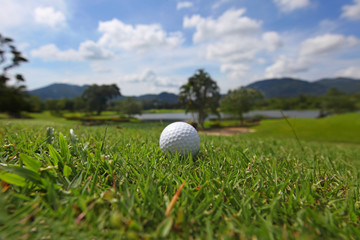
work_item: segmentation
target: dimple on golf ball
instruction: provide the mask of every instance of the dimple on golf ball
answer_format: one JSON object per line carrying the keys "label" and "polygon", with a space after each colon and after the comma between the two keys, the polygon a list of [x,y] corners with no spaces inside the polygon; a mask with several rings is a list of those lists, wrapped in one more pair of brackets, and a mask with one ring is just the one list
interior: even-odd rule
{"label": "dimple on golf ball", "polygon": [[200,138],[198,133],[196,129],[191,125],[187,123],[183,122],[174,122],[166,127],[162,132],[160,136],[160,140],[159,142],[161,150],[166,153],[176,154],[177,153],[185,157],[191,154],[194,156],[198,153],[200,146]]}

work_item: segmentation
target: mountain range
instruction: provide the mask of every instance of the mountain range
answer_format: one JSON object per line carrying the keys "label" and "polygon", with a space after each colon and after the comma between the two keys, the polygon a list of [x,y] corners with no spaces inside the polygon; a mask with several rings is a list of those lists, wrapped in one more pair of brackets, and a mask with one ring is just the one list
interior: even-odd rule
{"label": "mountain range", "polygon": [[85,85],[81,86],[69,84],[56,83],[48,86],[33,90],[29,91],[29,94],[32,95],[40,97],[43,101],[49,99],[74,98],[80,96],[85,89],[89,87],[89,85]]}
{"label": "mountain range", "polygon": [[265,98],[278,97],[296,97],[302,94],[313,96],[321,96],[325,94],[330,88],[336,88],[340,91],[349,94],[360,93],[360,80],[353,79],[349,78],[326,78],[311,82],[306,81],[298,79],[290,78],[272,78],[274,79],[269,79],[255,82],[246,86],[245,88],[251,88],[256,89],[262,92]]}
{"label": "mountain range", "polygon": [[[336,88],[342,92],[349,94],[360,93],[360,80],[340,77],[341,78],[326,78],[311,82],[303,80],[291,78],[275,78],[258,81],[248,85],[244,88],[254,88],[262,92],[265,98],[278,97],[296,97],[301,94],[304,94],[314,96],[319,96],[323,95],[331,88]],[[39,96],[42,100],[66,98],[74,98],[82,95],[82,93],[89,85],[78,86],[78,85],[56,83],[45,87],[30,91],[29,94],[32,95]],[[148,100],[156,100],[161,102],[174,103],[178,102],[178,97],[176,94],[165,92],[158,94],[148,94],[137,96],[131,96],[141,101]],[[130,96],[123,96],[118,99],[122,99]]]}

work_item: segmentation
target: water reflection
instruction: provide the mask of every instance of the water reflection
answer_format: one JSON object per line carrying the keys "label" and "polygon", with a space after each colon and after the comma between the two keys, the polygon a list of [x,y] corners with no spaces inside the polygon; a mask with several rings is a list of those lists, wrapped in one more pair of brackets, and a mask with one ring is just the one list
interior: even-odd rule
{"label": "water reflection", "polygon": [[[135,116],[139,119],[145,121],[156,121],[154,120],[163,121],[192,121],[196,119],[196,114],[188,113],[147,113]],[[302,110],[304,111],[296,110],[288,110],[283,112],[287,117],[294,118],[319,118],[319,110]],[[255,110],[243,115],[247,118],[251,118],[255,117],[262,116],[266,118],[282,118],[282,114],[281,114],[280,110]],[[228,114],[221,114],[221,118],[228,118],[232,116]],[[217,119],[216,115],[210,115],[207,119]]]}

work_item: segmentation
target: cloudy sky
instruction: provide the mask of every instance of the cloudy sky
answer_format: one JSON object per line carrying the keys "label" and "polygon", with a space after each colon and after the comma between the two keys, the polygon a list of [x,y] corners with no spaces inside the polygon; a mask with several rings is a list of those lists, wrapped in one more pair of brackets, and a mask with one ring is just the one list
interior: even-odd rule
{"label": "cloudy sky", "polygon": [[235,88],[266,78],[291,76],[311,81],[326,77],[344,76],[360,78],[360,0],[163,0],[0,0],[0,33],[15,40],[18,47],[30,61],[16,70],[24,74],[27,87],[31,90],[54,83],[89,84],[104,84],[117,83],[123,95],[137,95],[147,93],[159,93],[163,91],[178,93],[179,87],[199,68],[205,69],[219,85],[222,93]]}

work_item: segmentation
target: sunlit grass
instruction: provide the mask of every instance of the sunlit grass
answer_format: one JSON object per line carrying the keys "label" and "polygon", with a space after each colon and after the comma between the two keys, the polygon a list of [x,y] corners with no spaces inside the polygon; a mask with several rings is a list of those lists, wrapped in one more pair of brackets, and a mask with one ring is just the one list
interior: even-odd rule
{"label": "sunlit grass", "polygon": [[[307,141],[335,142],[354,143],[360,143],[360,113],[351,113],[349,114],[336,115],[325,118],[317,119],[300,119],[292,118],[288,119],[290,123],[293,127],[300,140]],[[294,136],[291,129],[288,124],[284,119],[278,119],[274,120],[262,120],[260,125],[253,127],[256,131],[246,136],[247,137],[253,137],[257,138],[262,137],[285,138],[293,138]]]}
{"label": "sunlit grass", "polygon": [[147,109],[149,110],[145,110],[144,113],[185,113],[185,110],[183,109]]}
{"label": "sunlit grass", "polygon": [[[311,238],[328,239],[360,238],[359,223],[360,212],[359,175],[360,150],[358,146],[342,146],[304,143],[304,150],[293,140],[279,140],[268,138],[258,138],[244,139],[243,135],[224,137],[201,135],[201,151],[196,159],[183,159],[178,156],[166,157],[158,148],[158,140],[164,124],[125,123],[120,126],[84,127],[75,122],[50,122],[36,120],[24,121],[15,121],[0,120],[0,174],[3,192],[0,196],[0,239],[55,239],[59,238],[72,239],[139,239],[144,238],[157,239],[161,237],[187,239],[251,238],[255,236],[259,239],[307,239]],[[169,217],[164,215],[172,197],[185,180],[185,185]],[[47,127],[54,127],[54,132],[48,131]]]}

